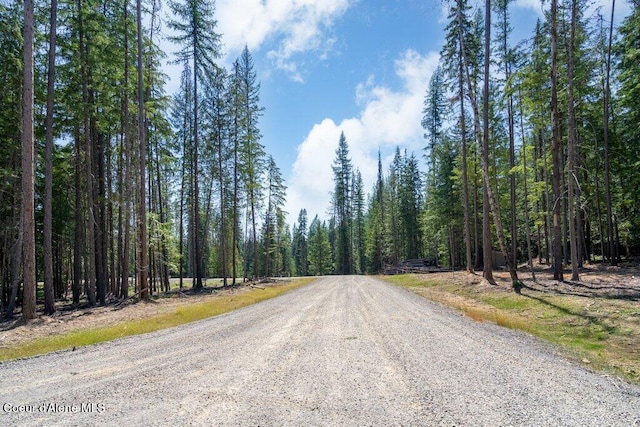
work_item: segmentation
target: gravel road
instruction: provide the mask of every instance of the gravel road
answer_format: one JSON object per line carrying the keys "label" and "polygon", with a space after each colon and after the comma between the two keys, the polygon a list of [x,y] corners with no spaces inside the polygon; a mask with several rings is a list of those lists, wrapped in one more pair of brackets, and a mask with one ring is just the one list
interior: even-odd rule
{"label": "gravel road", "polygon": [[214,318],[155,333],[0,365],[0,425],[262,425],[402,425],[421,426],[438,425],[627,426],[640,425],[640,389],[604,375],[594,374],[554,354],[551,348],[524,334],[476,322],[431,303],[410,292],[368,277],[327,277],[277,298]]}

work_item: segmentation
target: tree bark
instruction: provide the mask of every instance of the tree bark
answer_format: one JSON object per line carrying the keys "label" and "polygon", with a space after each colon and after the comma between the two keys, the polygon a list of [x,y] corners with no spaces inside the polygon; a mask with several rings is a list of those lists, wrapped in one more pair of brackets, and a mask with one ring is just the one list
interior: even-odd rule
{"label": "tree bark", "polygon": [[[510,225],[511,241],[511,258],[514,264],[517,264],[517,244],[518,240],[517,229],[516,200],[516,175],[514,171],[516,155],[515,150],[515,140],[514,131],[515,125],[514,121],[513,100],[513,95],[507,94],[507,114],[508,126],[509,148],[509,161],[510,171],[509,175],[510,193],[510,217],[511,221]],[[507,36],[508,21],[507,16],[507,11],[508,3],[505,1],[504,8],[503,19],[504,35],[503,42],[505,81],[508,85],[511,75],[511,67]]]}
{"label": "tree bark", "polygon": [[[198,80],[197,76],[198,62],[198,56],[194,50],[193,85],[193,118],[194,122],[193,129],[194,140],[193,155],[193,198],[193,226],[194,264],[194,274],[193,287],[196,289],[201,289],[203,285],[202,283],[201,256],[201,244],[199,236],[200,231],[199,208],[199,193],[198,166],[199,136],[198,132],[199,128],[198,117]],[[197,40],[194,40],[194,46],[198,46]]]}
{"label": "tree bark", "polygon": [[22,217],[24,222],[23,235],[23,288],[24,292],[22,313],[24,319],[32,319],[36,317],[36,270],[35,237],[35,167],[34,144],[34,60],[33,56],[34,36],[34,5],[33,0],[24,0],[24,47],[23,51],[24,59],[23,115],[22,120]]}
{"label": "tree bark", "polygon": [[486,201],[488,200],[491,214],[501,250],[506,260],[507,265],[514,288],[519,289],[519,283],[514,262],[507,249],[498,205],[493,195],[493,191],[491,185],[489,171],[489,98],[490,94],[489,89],[491,53],[490,49],[491,37],[491,4],[490,0],[485,0],[485,32],[484,55],[484,65],[483,112],[484,130],[481,156],[483,165],[483,176],[486,189]]}
{"label": "tree bark", "polygon": [[563,281],[562,243],[561,224],[562,220],[561,215],[561,146],[560,123],[558,108],[558,72],[557,67],[558,57],[557,0],[551,0],[551,104],[552,126],[552,183],[554,200],[552,209],[553,215],[553,265],[554,279]]}
{"label": "tree bark", "polygon": [[579,270],[578,249],[579,241],[576,228],[575,183],[577,179],[576,166],[577,124],[576,118],[574,94],[574,77],[575,59],[574,59],[577,6],[577,0],[571,0],[571,13],[570,36],[568,51],[568,124],[568,169],[567,173],[569,216],[570,251],[572,275],[571,281],[579,281]]}
{"label": "tree bark", "polygon": [[611,265],[617,265],[617,258],[616,247],[614,241],[614,232],[610,182],[610,152],[609,129],[610,78],[612,46],[615,4],[615,0],[612,0],[611,20],[610,22],[606,64],[605,89],[604,94],[603,117],[604,147],[604,170],[605,192],[605,201],[607,214],[606,218],[607,222],[607,228],[609,247],[609,254]]}
{"label": "tree bark", "polygon": [[[525,229],[527,252],[528,264],[531,271],[532,278],[534,282],[537,282],[536,276],[533,263],[533,256],[531,244],[531,239],[530,224],[529,211],[528,188],[526,146],[524,122],[522,107],[522,96],[520,93],[520,128],[522,136],[522,154],[523,176],[524,207],[525,225]],[[535,170],[535,163],[534,168]]]}
{"label": "tree bark", "polygon": [[11,250],[10,273],[11,287],[9,301],[7,308],[5,312],[5,316],[7,319],[12,318],[14,313],[18,294],[18,289],[20,285],[22,273],[22,266],[24,227],[24,217],[20,217],[19,226],[17,238]]}
{"label": "tree bark", "polygon": [[56,35],[57,23],[57,0],[51,0],[49,46],[48,61],[47,94],[45,128],[45,179],[43,241],[44,281],[44,287],[45,305],[44,310],[45,314],[52,314],[55,312],[53,275],[53,254],[52,221],[53,153],[53,119],[54,107]]}
{"label": "tree bark", "polygon": [[140,296],[142,300],[149,300],[148,277],[149,268],[148,261],[148,251],[146,209],[146,159],[147,155],[146,130],[144,99],[143,58],[142,27],[142,19],[141,0],[136,0],[136,7],[137,29],[137,62],[138,80],[137,84],[138,124],[139,160],[138,169],[138,255],[138,281],[140,288]]}
{"label": "tree bark", "polygon": [[[222,129],[219,128],[216,136],[217,140],[218,174],[220,201],[220,239],[221,261],[222,267],[221,271],[223,278],[223,286],[227,288],[227,259],[226,236],[227,232],[226,219],[225,179],[223,165],[223,155],[224,157],[223,142]],[[217,104],[216,109],[221,108]],[[218,115],[218,121],[222,118]]]}
{"label": "tree bark", "polygon": [[463,196],[464,228],[465,251],[466,271],[473,274],[473,267],[471,245],[470,216],[470,207],[468,177],[468,150],[464,104],[464,69],[466,66],[466,59],[464,53],[464,43],[462,23],[462,9],[458,5],[458,23],[460,30],[459,34],[460,52],[458,67],[458,93],[460,105],[460,126],[462,145],[462,162]]}

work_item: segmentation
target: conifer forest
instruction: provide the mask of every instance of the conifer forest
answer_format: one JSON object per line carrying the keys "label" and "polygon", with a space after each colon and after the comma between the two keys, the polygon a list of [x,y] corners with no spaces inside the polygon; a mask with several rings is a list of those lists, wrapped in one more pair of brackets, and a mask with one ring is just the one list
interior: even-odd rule
{"label": "conifer forest", "polygon": [[[341,134],[332,164],[333,190],[327,212],[285,212],[287,185],[281,167],[265,147],[260,128],[265,107],[261,102],[261,84],[248,46],[231,65],[225,65],[214,0],[119,0],[0,0],[0,315],[30,318],[54,312],[63,301],[79,305],[100,305],[134,296],[144,300],[178,286],[199,289],[216,282],[228,287],[259,278],[335,274],[377,274],[404,261],[422,259],[440,267],[481,272],[490,283],[497,263],[507,269],[517,292],[519,269],[535,263],[550,266],[556,280],[578,280],[584,263],[620,264],[640,253],[640,1],[631,0],[630,14],[614,27],[612,17],[589,12],[584,0],[552,0],[528,39],[513,39],[508,0],[491,0],[475,5],[466,0],[446,0],[448,15],[439,65],[427,85],[422,112],[423,150],[415,153],[398,146],[390,164],[379,155],[377,179],[369,189],[349,152],[349,133]],[[167,94],[166,59],[182,66],[178,91]],[[178,51],[162,51],[163,37],[169,37]]]}

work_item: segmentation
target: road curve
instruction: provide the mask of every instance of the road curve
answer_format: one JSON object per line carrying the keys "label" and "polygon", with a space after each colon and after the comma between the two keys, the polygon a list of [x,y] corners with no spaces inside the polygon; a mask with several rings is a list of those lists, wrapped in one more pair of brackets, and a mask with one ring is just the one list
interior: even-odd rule
{"label": "road curve", "polygon": [[407,291],[370,278],[353,276],[325,278],[274,299],[217,317],[171,329],[94,346],[0,364],[0,425],[261,425],[365,425],[614,426],[640,425],[640,389],[604,375],[594,374],[554,354],[551,348],[524,334],[470,320]]}

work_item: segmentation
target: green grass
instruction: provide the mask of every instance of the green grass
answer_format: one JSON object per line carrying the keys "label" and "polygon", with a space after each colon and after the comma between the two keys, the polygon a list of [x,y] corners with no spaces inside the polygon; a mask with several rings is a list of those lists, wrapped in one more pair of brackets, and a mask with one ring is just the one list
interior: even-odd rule
{"label": "green grass", "polygon": [[441,277],[437,280],[417,275],[400,275],[380,278],[386,281],[407,288],[426,298],[461,311],[475,321],[496,323],[501,326],[524,331],[561,347],[569,357],[587,363],[592,368],[617,374],[636,383],[640,383],[640,321],[640,307],[633,301],[618,301],[526,291],[519,295],[510,290],[498,287],[481,286],[462,283],[455,275]]}
{"label": "green grass", "polygon": [[302,278],[283,285],[267,287],[266,289],[255,289],[235,295],[214,296],[204,302],[183,305],[178,307],[174,312],[142,319],[119,323],[115,325],[78,331],[51,337],[39,339],[12,347],[0,348],[0,362],[20,358],[29,357],[46,353],[90,345],[129,336],[148,333],[215,316],[225,313],[278,296],[286,292],[309,283],[315,279],[312,278]]}

